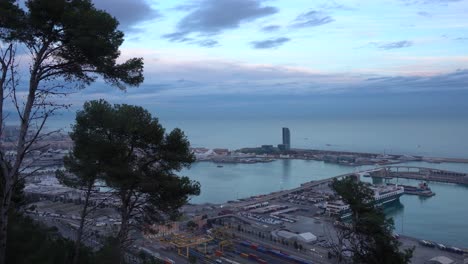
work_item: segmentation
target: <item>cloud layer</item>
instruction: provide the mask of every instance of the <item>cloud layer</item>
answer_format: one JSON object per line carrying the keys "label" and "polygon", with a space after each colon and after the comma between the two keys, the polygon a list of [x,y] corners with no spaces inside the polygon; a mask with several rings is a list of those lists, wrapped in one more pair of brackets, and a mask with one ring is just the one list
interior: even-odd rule
{"label": "cloud layer", "polygon": [[[207,95],[229,96],[235,94],[242,94],[248,96],[263,94],[279,94],[288,95],[323,94],[364,93],[394,93],[461,90],[468,91],[468,69],[449,72],[439,72],[415,74],[406,72],[404,68],[399,72],[395,71],[393,75],[384,75],[375,73],[351,72],[337,72],[333,73],[299,67],[270,64],[256,64],[237,61],[217,59],[205,59],[201,57],[190,57],[181,53],[179,59],[164,52],[144,55],[133,50],[124,52],[146,57],[145,72],[146,79],[144,85],[137,89],[132,89],[127,92],[127,96],[149,101],[153,98],[168,97],[185,97]],[[431,64],[436,63],[433,59],[427,59],[417,63]],[[410,58],[401,58],[409,62],[414,60]]]}
{"label": "cloud layer", "polygon": [[129,31],[136,30],[135,27],[139,23],[157,18],[161,16],[161,15],[157,10],[152,8],[150,4],[145,0],[111,0],[113,1],[105,0],[94,0],[93,2],[97,8],[104,10],[108,12],[112,15],[116,17],[120,23],[121,28],[125,31]]}
{"label": "cloud layer", "polygon": [[293,22],[291,26],[296,28],[313,27],[322,25],[330,23],[336,20],[333,19],[333,18],[320,11],[311,10],[307,12],[299,15]]}
{"label": "cloud layer", "polygon": [[260,29],[264,32],[273,32],[278,30],[282,27],[278,25],[267,25],[269,26],[265,26]]}
{"label": "cloud layer", "polygon": [[255,41],[251,42],[252,47],[253,47],[256,49],[263,49],[276,48],[291,40],[289,38],[281,37],[279,38],[271,39],[260,41]]}
{"label": "cloud layer", "polygon": [[413,44],[413,42],[406,40],[403,41],[391,42],[380,44],[377,46],[381,49],[388,50],[394,49],[398,49],[412,46]]}
{"label": "cloud layer", "polygon": [[220,33],[225,30],[238,28],[243,23],[255,20],[259,18],[271,15],[278,12],[277,8],[270,6],[263,6],[261,0],[203,0],[194,5],[189,8],[189,13],[180,20],[177,24],[175,32],[167,34],[163,36],[171,41],[185,41],[191,38],[187,37],[193,33],[200,35],[215,35]]}

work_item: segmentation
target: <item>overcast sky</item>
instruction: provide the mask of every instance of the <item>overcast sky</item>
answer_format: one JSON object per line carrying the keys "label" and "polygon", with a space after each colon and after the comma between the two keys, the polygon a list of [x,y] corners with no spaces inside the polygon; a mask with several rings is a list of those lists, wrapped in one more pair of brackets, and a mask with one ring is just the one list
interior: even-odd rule
{"label": "overcast sky", "polygon": [[[132,88],[125,92],[113,89],[100,82],[69,97],[69,101],[79,108],[84,100],[105,98],[113,102],[121,102],[172,109],[185,105],[216,107],[247,107],[258,104],[257,108],[288,104],[298,106],[297,101],[323,97],[351,95],[446,94],[444,101],[450,103],[449,97],[468,99],[468,0],[231,0],[93,0],[97,8],[106,10],[120,20],[120,28],[125,34],[125,41],[122,47],[122,58],[143,57],[145,65],[145,82],[140,88]],[[426,108],[439,97],[424,96]],[[353,101],[362,102],[354,97],[350,97]]]}
{"label": "overcast sky", "polygon": [[126,41],[122,48],[123,57],[144,56],[146,81],[140,94],[183,96],[206,94],[286,94],[341,93],[350,91],[397,92],[436,90],[462,90],[467,88],[468,70],[468,1],[458,0],[339,0],[314,1],[306,0],[181,0],[166,1],[145,0],[94,0],[96,6],[109,12],[118,18],[126,35]]}

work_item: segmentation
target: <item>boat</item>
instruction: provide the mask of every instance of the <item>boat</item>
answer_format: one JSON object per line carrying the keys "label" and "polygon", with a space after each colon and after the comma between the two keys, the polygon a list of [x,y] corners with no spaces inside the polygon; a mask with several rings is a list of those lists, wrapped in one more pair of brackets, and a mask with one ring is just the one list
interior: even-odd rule
{"label": "boat", "polygon": [[222,168],[224,166],[220,165],[217,165],[218,168]]}
{"label": "boat", "polygon": [[429,197],[436,195],[433,193],[426,182],[422,182],[420,183],[419,183],[418,187],[406,185],[402,185],[404,188],[405,194],[413,195],[417,195]]}
{"label": "boat", "polygon": [[[376,186],[370,186],[374,193],[374,198],[373,202],[374,206],[379,207],[383,207],[387,204],[391,203],[398,200],[404,192],[404,187],[397,185],[378,185],[380,186],[374,185]],[[339,216],[342,220],[351,216],[351,212],[350,207],[341,200],[336,200],[338,201],[328,202],[326,206],[326,212],[330,215]]]}
{"label": "boat", "polygon": [[374,186],[370,188],[374,190],[374,197],[375,205],[378,206],[382,206],[388,203],[390,203],[399,199],[404,192],[404,188],[405,187],[397,185],[389,186],[382,185],[384,186]]}

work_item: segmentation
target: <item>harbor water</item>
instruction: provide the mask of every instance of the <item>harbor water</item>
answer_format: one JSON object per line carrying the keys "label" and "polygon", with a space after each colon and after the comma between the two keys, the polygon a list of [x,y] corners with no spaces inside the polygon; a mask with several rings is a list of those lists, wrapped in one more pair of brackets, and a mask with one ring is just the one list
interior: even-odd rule
{"label": "harbor water", "polygon": [[[177,127],[185,132],[193,147],[221,148],[236,149],[247,147],[257,147],[264,144],[275,145],[281,143],[281,127],[288,127],[291,132],[291,143],[293,147],[300,148],[414,155],[438,157],[468,158],[468,118],[467,113],[458,115],[428,114],[425,107],[424,112],[414,113],[414,109],[401,115],[391,115],[383,116],[371,111],[357,115],[341,112],[334,115],[322,111],[318,114],[313,111],[306,115],[270,114],[273,109],[265,108],[268,114],[262,115],[255,111],[249,111],[248,117],[240,118],[238,108],[229,115],[224,111],[211,111],[202,115],[194,109],[188,112],[153,110],[154,114],[159,117],[162,124],[168,131]],[[201,183],[201,195],[192,199],[192,203],[221,203],[231,200],[296,187],[305,182],[352,172],[357,168],[314,161],[294,160],[280,160],[270,163],[246,164],[225,164],[223,168],[218,168],[216,164],[208,162],[201,162],[193,164],[191,169],[182,171],[182,173]],[[388,215],[394,217],[396,231],[408,235],[460,246],[468,247],[468,210],[464,203],[468,198],[468,189],[462,186],[439,183],[429,183],[436,196],[427,199],[404,195],[400,200],[402,205],[387,210]],[[445,163],[439,164],[417,162],[406,165],[436,168],[464,172],[468,172],[468,164]],[[71,113],[51,121],[48,125],[52,128],[69,128],[74,117]],[[415,186],[420,182],[408,181]],[[399,110],[392,107],[391,113]],[[416,99],[410,100],[412,105]]]}
{"label": "harbor water", "polygon": [[[189,169],[180,173],[201,182],[201,192],[200,196],[192,198],[191,203],[224,203],[231,200],[297,187],[302,183],[313,180],[317,180],[365,169],[371,168],[371,166],[352,167],[309,160],[277,160],[270,163],[242,164],[223,164],[222,168],[211,162],[197,162]],[[387,215],[395,220],[395,231],[401,234],[461,247],[468,247],[468,210],[464,203],[468,198],[468,186],[430,182],[429,186],[436,195],[428,198],[416,196],[404,195],[400,198],[400,202],[391,207],[386,209]],[[404,166],[412,166],[429,167],[464,172],[468,172],[468,164],[450,163],[444,163],[438,164],[422,162],[406,162]],[[394,179],[388,182],[417,186],[418,180]]]}

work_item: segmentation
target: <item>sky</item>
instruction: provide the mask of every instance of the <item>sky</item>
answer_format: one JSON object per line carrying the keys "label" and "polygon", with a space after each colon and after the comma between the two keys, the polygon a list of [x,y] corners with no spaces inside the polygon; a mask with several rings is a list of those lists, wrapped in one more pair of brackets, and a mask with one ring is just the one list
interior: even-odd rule
{"label": "sky", "polygon": [[468,94],[468,0],[328,0],[324,1],[292,0],[93,0],[96,7],[107,11],[120,21],[120,28],[125,34],[125,41],[121,48],[122,60],[134,57],[143,57],[145,65],[145,81],[139,88],[130,88],[123,93],[99,81],[87,89],[75,92],[66,99],[77,108],[86,100],[104,98],[112,102],[136,104],[172,113],[186,109],[186,115],[200,110],[204,113],[244,109],[248,112],[274,108],[297,113],[307,106],[314,105],[323,110],[328,105],[352,105],[352,110],[368,104],[365,111],[378,110],[383,107],[389,112],[401,107],[406,111],[430,109],[452,110],[454,114],[468,109],[465,103]]}
{"label": "sky", "polygon": [[115,1],[94,0],[96,6],[109,12],[121,22],[120,28],[126,33],[126,40],[122,48],[122,58],[143,57],[145,62],[145,83],[136,96],[151,97],[160,95],[169,96],[263,94],[321,94],[353,92],[404,92],[444,90],[466,90],[468,77],[468,1],[458,0],[350,0],[334,1],[287,0],[195,0],[181,1],[119,0]]}

